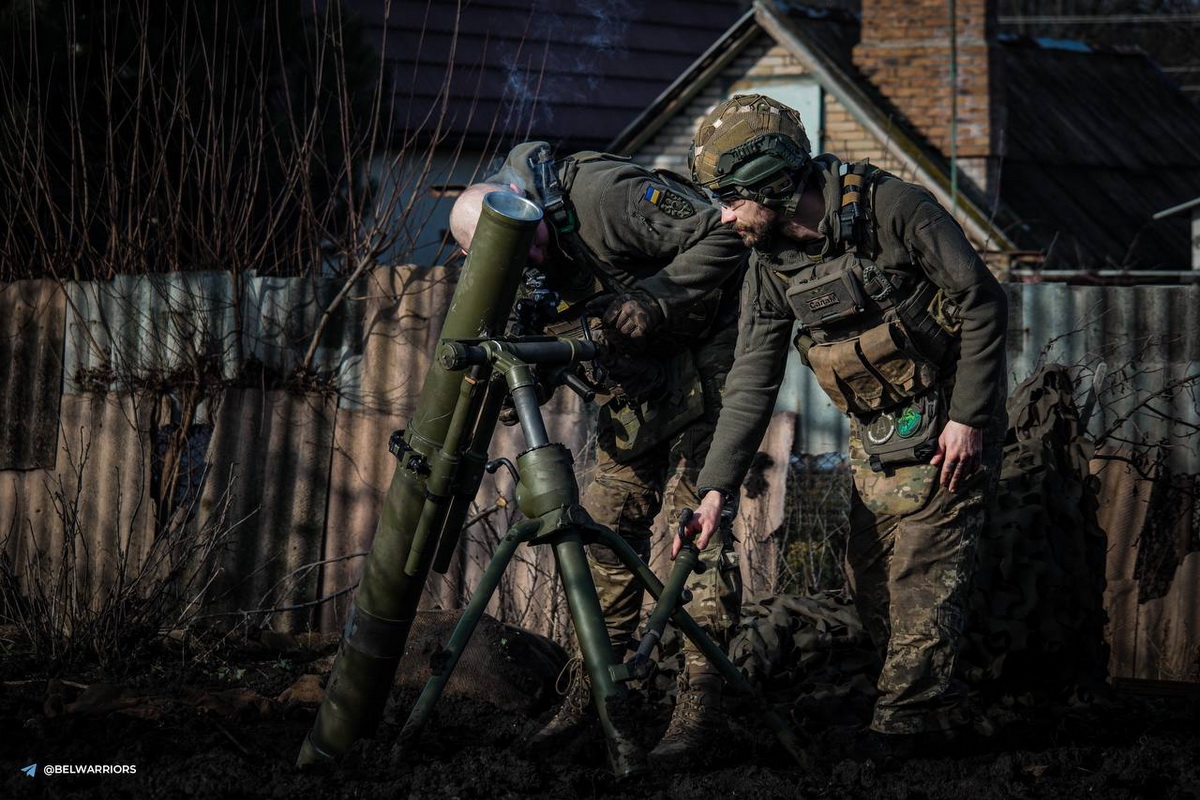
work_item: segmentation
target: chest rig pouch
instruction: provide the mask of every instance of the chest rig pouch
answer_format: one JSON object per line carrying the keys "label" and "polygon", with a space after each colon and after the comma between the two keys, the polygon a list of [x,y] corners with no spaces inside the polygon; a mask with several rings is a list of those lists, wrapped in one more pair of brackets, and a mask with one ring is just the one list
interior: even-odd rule
{"label": "chest rig pouch", "polygon": [[785,296],[795,316],[803,328],[811,330],[851,319],[865,312],[863,294],[855,275],[850,270],[837,270],[831,274],[791,286],[786,291]]}
{"label": "chest rig pouch", "polygon": [[916,347],[901,319],[890,319],[852,338],[810,346],[805,357],[823,390],[841,411],[854,417],[862,429],[862,444],[872,469],[877,472],[900,465],[927,462],[936,450],[936,442],[946,420],[945,405],[937,365]]}
{"label": "chest rig pouch", "polygon": [[939,386],[939,369],[953,338],[932,319],[927,309],[938,289],[926,279],[906,287],[875,264],[878,246],[869,199],[881,173],[862,163],[843,168],[843,203],[840,218],[843,253],[791,277],[784,295],[801,327],[795,346],[836,408],[854,418],[862,430],[862,443],[872,469],[878,471],[907,464],[927,462],[936,450],[936,443],[946,419],[945,400]]}

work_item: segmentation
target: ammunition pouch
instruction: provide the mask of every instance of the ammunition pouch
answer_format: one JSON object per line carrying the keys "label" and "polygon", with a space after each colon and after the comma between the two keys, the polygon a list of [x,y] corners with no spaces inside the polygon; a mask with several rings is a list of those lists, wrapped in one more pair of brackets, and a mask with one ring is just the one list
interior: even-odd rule
{"label": "ammunition pouch", "polygon": [[620,462],[632,460],[672,437],[705,413],[704,395],[699,374],[690,351],[683,351],[664,363],[665,375],[665,391],[656,399],[640,401],[628,396],[614,396],[600,408],[598,424],[613,432],[615,447],[614,458]]}
{"label": "ammunition pouch", "polygon": [[793,345],[799,354],[802,364],[807,367],[811,367],[808,357],[808,353],[811,348],[816,345],[816,340],[808,333],[806,329],[800,328],[793,339]]}
{"label": "ammunition pouch", "polygon": [[802,354],[822,388],[840,411],[862,418],[899,406],[907,401],[916,399],[937,385],[938,373],[937,365],[923,355],[911,340],[903,323],[898,320],[892,320],[871,328],[859,336],[841,341],[817,344],[810,337],[804,342],[797,336],[797,346],[811,342]]}

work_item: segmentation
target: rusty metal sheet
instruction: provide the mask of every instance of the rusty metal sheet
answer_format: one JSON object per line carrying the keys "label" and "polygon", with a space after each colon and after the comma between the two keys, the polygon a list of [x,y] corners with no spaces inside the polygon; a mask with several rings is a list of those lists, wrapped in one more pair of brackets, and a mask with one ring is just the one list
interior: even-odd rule
{"label": "rusty metal sheet", "polygon": [[74,394],[108,390],[128,391],[131,387],[171,383],[171,377],[194,372],[200,359],[216,359],[221,376],[232,379],[239,373],[238,310],[233,300],[233,288],[230,275],[216,272],[131,275],[119,276],[110,281],[75,282],[67,285],[68,303],[64,392]]}
{"label": "rusty metal sheet", "polygon": [[349,608],[350,591],[361,573],[363,558],[347,555],[369,550],[396,463],[386,447],[392,431],[403,428],[413,412],[433,353],[444,310],[448,305],[454,285],[446,268],[383,267],[366,274],[359,292],[362,321],[354,347],[361,355],[348,374],[350,384],[340,390],[331,464],[327,532],[323,546],[324,567],[320,578],[319,597],[337,597],[321,606],[320,625],[326,630],[338,630]]}
{"label": "rusty metal sheet", "polygon": [[255,359],[277,375],[286,376],[301,365],[314,337],[320,332],[319,342],[314,351],[311,367],[317,374],[348,391],[352,391],[356,362],[361,356],[361,327],[363,315],[359,293],[351,289],[334,312],[325,317],[343,285],[342,281],[331,278],[262,277],[251,274],[244,278],[244,294],[242,298],[242,318],[245,357]]}
{"label": "rusty metal sheet", "polygon": [[1091,463],[1091,471],[1098,481],[1098,523],[1107,536],[1105,606],[1108,615],[1106,638],[1110,646],[1109,673],[1115,677],[1135,677],[1138,673],[1137,667],[1140,636],[1138,606],[1138,582],[1135,576],[1138,543],[1148,515],[1150,484],[1140,479],[1130,460],[1132,455],[1127,451],[1100,451]]}
{"label": "rusty metal sheet", "polygon": [[26,470],[54,467],[59,425],[59,402],[62,389],[65,296],[58,282],[48,281],[21,281],[0,286],[0,366],[0,415],[0,470]]}
{"label": "rusty metal sheet", "polygon": [[0,534],[7,537],[7,551],[19,572],[40,583],[41,589],[64,599],[69,595],[92,609],[105,600],[116,587],[129,586],[141,570],[154,540],[154,514],[151,499],[151,431],[155,404],[131,396],[105,396],[63,396],[61,405],[62,423],[55,469],[20,473],[0,472],[0,503],[6,511]]}
{"label": "rusty metal sheet", "polygon": [[338,409],[334,430],[326,527],[321,558],[325,563],[321,573],[318,597],[332,598],[321,606],[319,625],[324,630],[339,630],[350,608],[351,591],[360,579],[365,559],[361,554],[370,550],[381,513],[382,504],[397,464],[387,447],[387,439],[391,432],[404,424],[404,419],[397,415],[371,414],[345,409]]}
{"label": "rusty metal sheet", "polygon": [[1200,568],[1200,551],[1187,554],[1175,572],[1172,589],[1167,595],[1140,605],[1138,619],[1140,632],[1138,652],[1137,674],[1133,677],[1161,680],[1200,682]]}
{"label": "rusty metal sheet", "polygon": [[[221,581],[220,611],[252,611],[310,603],[315,599],[325,530],[330,460],[336,404],[332,396],[251,389],[228,389],[213,408],[213,431],[208,455],[209,467],[200,501],[200,517],[196,524],[218,524],[235,529],[223,562],[227,577]],[[272,615],[272,624],[284,629],[300,630],[315,627],[318,606],[312,605]],[[228,495],[227,507],[221,500]]]}
{"label": "rusty metal sheet", "polygon": [[[210,272],[118,276],[112,280],[68,284],[68,313],[65,363],[67,392],[73,393],[151,385],[172,385],[214,365],[220,377],[230,381],[241,377],[245,368],[254,364],[276,383],[300,366],[312,339],[342,284],[334,279],[278,278]],[[353,290],[328,319],[311,364],[316,373],[336,385],[351,385],[359,356],[361,313],[358,296]]]}
{"label": "rusty metal sheet", "polygon": [[362,353],[352,385],[343,391],[338,407],[358,411],[398,415],[405,418],[412,414],[431,358],[434,352],[442,318],[453,292],[457,271],[449,268],[386,267],[374,270],[365,277],[362,293],[363,320],[355,347]]}
{"label": "rusty metal sheet", "polygon": [[[1084,379],[1078,398],[1082,403],[1101,362],[1107,371],[1097,388],[1098,400],[1088,431],[1104,445],[1150,448],[1161,442],[1185,443],[1200,423],[1200,405],[1195,402],[1200,376],[1200,340],[1188,333],[1200,325],[1200,286],[1091,287],[1045,284],[1009,285],[1010,307],[1009,369],[1015,383],[1030,375],[1039,363],[1059,363],[1083,368],[1076,373]],[[1200,454],[1195,447],[1169,447],[1169,466],[1175,473],[1200,473]]]}

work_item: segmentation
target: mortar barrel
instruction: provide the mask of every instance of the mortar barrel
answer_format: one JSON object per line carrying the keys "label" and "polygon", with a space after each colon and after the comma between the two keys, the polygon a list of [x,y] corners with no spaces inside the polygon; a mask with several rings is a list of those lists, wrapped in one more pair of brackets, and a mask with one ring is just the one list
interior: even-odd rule
{"label": "mortar barrel", "polygon": [[[462,389],[463,373],[446,369],[437,359],[431,360],[415,412],[405,434],[406,449],[393,476],[324,699],[297,761],[299,766],[332,760],[345,753],[358,739],[373,734],[382,713],[422,595],[436,547],[415,541],[418,530],[432,534],[461,527],[468,505],[428,497],[430,465],[449,438],[466,443],[472,437],[449,431]],[[443,323],[441,339],[481,339],[502,335],[513,306],[527,258],[542,212],[536,204],[509,192],[494,192],[486,195],[468,256]],[[476,486],[459,488],[474,494],[482,474],[471,473]],[[408,564],[414,549],[421,554],[417,564]],[[459,414],[454,424],[465,424],[467,415]],[[439,475],[439,479],[452,483],[455,477]],[[462,519],[449,519],[451,509]]]}

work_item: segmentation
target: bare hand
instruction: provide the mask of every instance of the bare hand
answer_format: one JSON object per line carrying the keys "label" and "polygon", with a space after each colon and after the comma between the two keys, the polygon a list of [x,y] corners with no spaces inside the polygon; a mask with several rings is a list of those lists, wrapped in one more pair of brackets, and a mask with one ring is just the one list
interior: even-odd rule
{"label": "bare hand", "polygon": [[[703,551],[717,529],[724,504],[722,492],[710,491],[705,494],[690,520],[684,528],[684,535],[695,536],[696,547]],[[675,559],[682,548],[683,540],[678,534],[674,539],[672,546],[671,559]]]}
{"label": "bare hand", "polygon": [[940,484],[953,492],[957,492],[961,483],[971,478],[981,466],[983,443],[983,429],[956,422],[951,420],[946,425],[938,439],[937,450],[929,463],[941,467]]}

